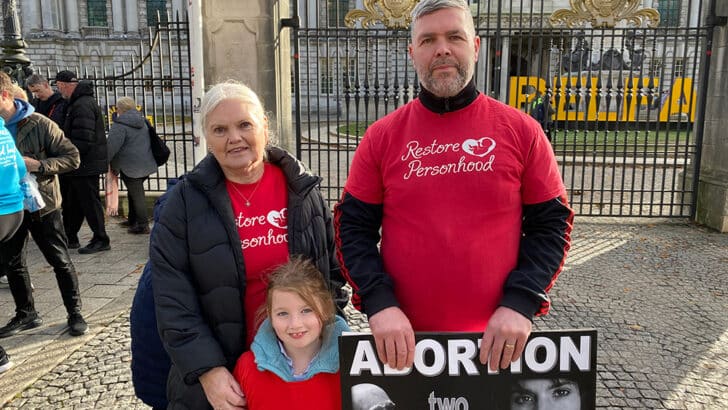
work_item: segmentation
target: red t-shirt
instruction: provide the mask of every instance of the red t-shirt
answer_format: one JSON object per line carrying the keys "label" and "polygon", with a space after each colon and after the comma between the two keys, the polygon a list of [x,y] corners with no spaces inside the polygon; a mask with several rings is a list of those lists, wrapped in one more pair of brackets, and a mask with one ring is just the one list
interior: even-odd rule
{"label": "red t-shirt", "polygon": [[385,270],[394,280],[396,298],[416,331],[483,331],[488,320],[500,302],[504,281],[517,263],[523,205],[547,201],[566,193],[553,152],[538,123],[525,114],[481,94],[468,107],[441,115],[427,110],[417,99],[371,125],[355,154],[345,189],[358,200],[374,204],[383,204],[381,253]]}
{"label": "red t-shirt", "polygon": [[[265,163],[264,173],[259,186],[256,184],[238,184],[227,180],[227,189],[230,196],[238,232],[241,240],[243,257],[245,262],[246,285],[244,306],[245,310],[247,333],[246,349],[251,345],[257,328],[255,321],[256,313],[265,301],[266,296],[267,276],[271,271],[288,260],[287,201],[287,183],[281,169],[269,163]],[[250,206],[246,205],[246,198],[250,201]]]}
{"label": "red t-shirt", "polygon": [[248,410],[264,410],[285,409],[308,410],[341,410],[341,391],[339,373],[318,373],[308,380],[295,382],[286,382],[271,371],[259,371],[255,363],[255,356],[251,351],[247,351],[239,359],[234,370],[233,375],[240,385],[246,397]]}

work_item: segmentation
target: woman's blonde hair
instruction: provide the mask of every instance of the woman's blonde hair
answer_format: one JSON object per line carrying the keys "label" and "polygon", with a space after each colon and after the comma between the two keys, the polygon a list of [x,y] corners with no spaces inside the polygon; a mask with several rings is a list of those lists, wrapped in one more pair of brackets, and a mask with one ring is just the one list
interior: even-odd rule
{"label": "woman's blonde hair", "polygon": [[257,311],[256,329],[265,318],[270,318],[272,310],[272,291],[282,291],[294,293],[304,300],[308,306],[312,308],[324,327],[334,322],[336,309],[332,295],[324,279],[323,275],[310,260],[301,256],[293,256],[291,260],[277,267],[268,278],[266,303]]}
{"label": "woman's blonde hair", "polygon": [[28,95],[26,91],[18,85],[17,84],[13,84],[12,89],[13,97],[16,98],[20,99],[27,102],[28,100]]}
{"label": "woman's blonde hair", "polygon": [[136,109],[137,105],[134,99],[128,96],[124,96],[117,99],[116,104],[117,112],[120,114],[133,109]]}

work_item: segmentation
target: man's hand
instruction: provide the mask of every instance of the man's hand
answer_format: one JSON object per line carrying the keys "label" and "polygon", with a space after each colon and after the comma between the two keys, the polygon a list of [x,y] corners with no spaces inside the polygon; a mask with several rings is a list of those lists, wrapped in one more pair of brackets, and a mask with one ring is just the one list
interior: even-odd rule
{"label": "man's hand", "polygon": [[414,332],[409,320],[399,307],[389,307],[378,312],[369,318],[369,325],[375,340],[378,356],[380,360],[391,368],[399,370],[413,365],[415,349],[415,341]]}
{"label": "man's hand", "polygon": [[488,362],[490,370],[495,371],[499,367],[503,369],[507,368],[511,362],[517,360],[521,356],[532,327],[532,323],[528,318],[517,312],[504,306],[499,306],[492,316],[484,332],[481,344],[480,353],[480,362],[484,365]]}
{"label": "man's hand", "polygon": [[225,367],[220,366],[209,370],[198,378],[202,386],[208,401],[214,410],[231,409],[247,409],[247,402],[239,384]]}
{"label": "man's hand", "polygon": [[40,168],[40,161],[37,160],[26,156],[23,156],[23,161],[24,159],[25,166],[28,172],[37,172]]}

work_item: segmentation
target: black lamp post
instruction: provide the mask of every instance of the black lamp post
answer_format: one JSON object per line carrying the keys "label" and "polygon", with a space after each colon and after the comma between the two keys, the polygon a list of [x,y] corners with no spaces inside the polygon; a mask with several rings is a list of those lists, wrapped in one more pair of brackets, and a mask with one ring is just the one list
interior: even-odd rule
{"label": "black lamp post", "polygon": [[25,53],[26,44],[22,37],[17,10],[17,5],[16,0],[2,0],[1,6],[3,25],[3,36],[0,42],[0,46],[3,52],[0,62],[2,65],[2,70],[9,74],[19,85],[24,86],[25,77],[32,74],[31,63],[29,58]]}

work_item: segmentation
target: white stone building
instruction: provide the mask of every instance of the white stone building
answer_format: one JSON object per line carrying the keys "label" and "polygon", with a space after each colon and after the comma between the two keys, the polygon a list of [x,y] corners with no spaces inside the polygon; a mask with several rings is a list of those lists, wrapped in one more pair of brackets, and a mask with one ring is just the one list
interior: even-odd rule
{"label": "white stone building", "polygon": [[128,69],[133,59],[139,60],[140,41],[149,40],[149,30],[157,21],[158,12],[163,22],[169,16],[174,16],[178,13],[184,20],[185,0],[16,0],[23,38],[28,45],[26,52],[33,65],[43,71],[47,66],[52,71],[57,67],[104,68],[112,72],[120,69],[123,63]]}

